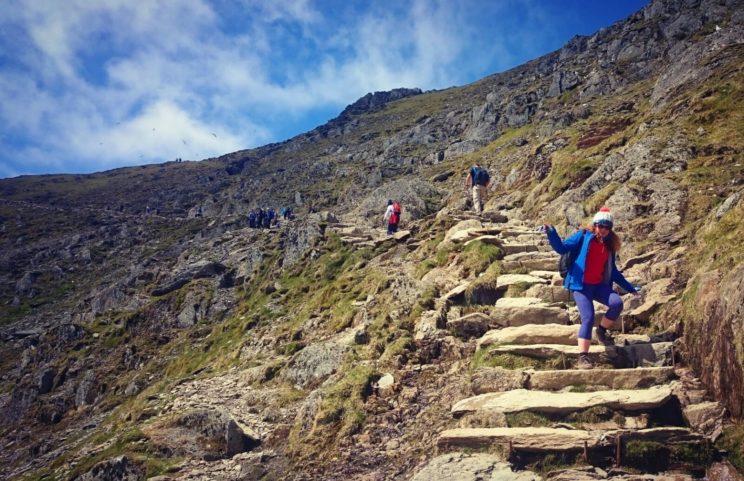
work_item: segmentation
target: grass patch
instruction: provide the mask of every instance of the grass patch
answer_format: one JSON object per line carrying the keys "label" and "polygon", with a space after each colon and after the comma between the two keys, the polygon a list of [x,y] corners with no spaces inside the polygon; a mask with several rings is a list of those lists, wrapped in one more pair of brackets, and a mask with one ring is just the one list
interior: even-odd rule
{"label": "grass patch", "polygon": [[644,471],[659,472],[669,468],[670,450],[666,445],[658,442],[650,441],[631,440],[624,444],[622,459],[622,464],[636,468]]}
{"label": "grass patch", "polygon": [[744,472],[744,423],[740,423],[726,428],[721,437],[716,441],[716,448],[726,451],[729,462],[736,467],[739,472]]}
{"label": "grass patch", "polygon": [[372,366],[364,365],[353,366],[347,365],[341,371],[345,373],[341,379],[326,390],[316,419],[318,425],[334,426],[339,437],[344,437],[356,433],[363,427],[366,417],[364,409],[364,403],[367,397],[371,392],[371,385],[376,375],[376,371]]}
{"label": "grass patch", "polygon": [[508,353],[496,354],[491,354],[488,348],[482,348],[477,350],[473,357],[471,365],[471,372],[480,368],[487,367],[500,367],[508,369],[541,369],[545,364],[536,359],[531,358]]}
{"label": "grass patch", "polygon": [[506,291],[505,297],[520,297],[534,284],[523,282],[513,284],[509,285]]}
{"label": "grass patch", "polygon": [[508,413],[505,415],[508,427],[549,427],[555,422],[551,417],[542,413],[536,413],[528,411],[524,411],[516,413]]}
{"label": "grass patch", "polygon": [[612,419],[615,413],[610,409],[600,406],[599,406],[569,414],[566,418],[566,422],[580,424],[592,424],[606,421]]}
{"label": "grass patch", "polygon": [[578,466],[582,464],[582,457],[581,453],[569,452],[564,453],[551,453],[541,457],[537,461],[530,463],[525,467],[540,474],[545,474],[552,471],[563,470]]}
{"label": "grass patch", "polygon": [[476,241],[468,244],[463,250],[459,257],[459,262],[464,268],[464,275],[476,275],[485,271],[497,260],[503,258],[503,251],[497,246],[480,241]]}

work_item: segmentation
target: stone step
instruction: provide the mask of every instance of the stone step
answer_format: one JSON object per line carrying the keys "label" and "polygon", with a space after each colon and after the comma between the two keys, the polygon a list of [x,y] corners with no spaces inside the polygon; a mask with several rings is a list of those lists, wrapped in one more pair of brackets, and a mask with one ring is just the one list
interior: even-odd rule
{"label": "stone step", "polygon": [[580,370],[574,369],[541,371],[527,370],[520,371],[501,368],[478,368],[471,377],[471,387],[475,395],[521,388],[545,391],[553,391],[566,390],[579,387],[586,392],[616,389],[644,389],[652,386],[665,384],[677,378],[674,367],[664,367],[621,369],[604,369]]}
{"label": "stone step", "polygon": [[465,428],[446,430],[440,434],[437,443],[439,449],[460,448],[478,449],[498,445],[505,446],[517,451],[540,453],[555,453],[587,449],[614,448],[619,436],[622,444],[632,441],[660,442],[669,445],[683,443],[706,445],[706,439],[686,428],[676,427],[666,427],[635,430],[622,429],[618,430],[596,431],[577,430],[543,427],[523,427],[521,428]]}
{"label": "stone step", "polygon": [[485,244],[493,245],[501,247],[502,243],[501,239],[495,235],[480,235],[480,236],[473,238],[469,240],[464,243],[464,248],[471,244],[475,242],[481,242]]}
{"label": "stone step", "polygon": [[[579,326],[575,324],[567,324],[563,323],[549,323],[541,324],[531,323],[488,330],[477,342],[477,348],[483,348],[499,345],[518,345],[541,344],[576,345],[578,340],[578,332]],[[671,341],[671,335],[665,336],[655,336],[614,333],[615,343],[619,345],[638,345]],[[505,321],[496,322],[489,319],[490,323],[485,325],[503,325]],[[592,337],[594,341],[598,343],[595,328]]]}
{"label": "stone step", "polygon": [[578,326],[564,324],[548,323],[546,324],[527,324],[502,328],[489,331],[478,340],[477,345],[478,348],[485,348],[498,345],[514,345],[547,344],[576,345],[578,338]]}
{"label": "stone step", "polygon": [[528,371],[527,388],[532,389],[549,391],[562,389],[568,386],[590,386],[608,389],[642,389],[657,385],[666,384],[677,378],[672,365],[664,367],[642,367],[630,369],[555,370],[547,371]]}
{"label": "stone step", "polygon": [[[551,472],[550,481],[595,481],[599,479],[610,479],[613,481],[700,481],[700,478],[687,474],[681,474],[677,472],[669,474],[618,474],[614,475],[610,478],[605,478],[607,472],[600,468],[587,467],[585,468],[577,468]],[[599,473],[596,469],[600,469]]]}
{"label": "stone step", "polygon": [[569,313],[561,307],[546,303],[538,298],[519,297],[517,298],[506,298],[498,299],[495,304],[490,316],[492,320],[493,326],[512,327],[530,324],[570,324]]}
{"label": "stone step", "polygon": [[[596,363],[608,363],[617,368],[646,367],[657,367],[671,365],[673,342],[660,342],[656,343],[609,347],[592,345],[589,351],[589,358]],[[489,355],[506,354],[511,354],[544,360],[548,360],[563,357],[571,359],[578,359],[579,352],[578,347],[558,344],[546,344],[516,345],[512,344],[495,346],[488,350]]]}
{"label": "stone step", "polygon": [[504,289],[512,285],[522,284],[527,286],[535,284],[549,284],[550,281],[538,277],[525,274],[502,274],[497,279],[496,285],[497,289]]}
{"label": "stone step", "polygon": [[538,245],[530,243],[503,243],[502,248],[507,255],[512,254],[526,252],[536,252],[539,250]]}
{"label": "stone step", "polygon": [[595,407],[604,407],[615,410],[632,411],[647,411],[664,405],[672,398],[672,386],[654,386],[648,389],[628,390],[615,390],[588,392],[565,392],[537,391],[525,389],[519,389],[502,392],[482,394],[459,401],[451,408],[451,413],[457,417],[470,413],[481,411],[494,411],[507,414],[525,411],[553,414],[567,414]]}

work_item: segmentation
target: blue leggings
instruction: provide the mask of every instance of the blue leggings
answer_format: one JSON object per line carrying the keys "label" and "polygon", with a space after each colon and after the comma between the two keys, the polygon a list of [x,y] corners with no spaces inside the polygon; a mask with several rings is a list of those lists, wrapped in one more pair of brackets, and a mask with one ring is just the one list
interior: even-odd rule
{"label": "blue leggings", "polygon": [[617,319],[622,311],[623,307],[623,302],[620,296],[613,291],[610,284],[599,283],[601,284],[584,284],[583,290],[577,291],[573,291],[573,296],[579,312],[581,323],[578,336],[580,339],[591,340],[592,336],[592,329],[595,315],[593,299],[609,307],[605,315],[606,318],[613,321]]}

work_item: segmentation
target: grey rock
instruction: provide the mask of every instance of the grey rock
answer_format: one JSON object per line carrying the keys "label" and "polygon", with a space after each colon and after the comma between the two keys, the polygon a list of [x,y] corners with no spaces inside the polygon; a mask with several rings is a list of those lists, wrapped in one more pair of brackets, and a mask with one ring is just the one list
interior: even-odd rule
{"label": "grey rock", "polygon": [[89,471],[80,476],[76,477],[74,481],[139,481],[145,479],[145,469],[125,456],[120,456],[115,458],[103,461],[97,464]]}
{"label": "grey rock", "polygon": [[471,388],[475,394],[482,394],[490,392],[508,391],[514,389],[521,389],[526,387],[529,376],[525,372],[497,367],[495,368],[481,368],[474,372],[471,378]]}
{"label": "grey rock", "polygon": [[225,272],[226,268],[222,263],[203,260],[189,265],[182,269],[170,279],[159,286],[152,291],[152,295],[157,296],[161,296],[178,289],[185,285],[192,280],[203,278],[215,277]]}
{"label": "grey rock", "polygon": [[[166,445],[177,454],[188,454],[208,460],[234,456],[236,454],[252,450],[260,444],[260,439],[252,433],[246,433],[228,413],[220,410],[196,409],[180,415],[174,420],[171,428],[160,429],[165,435],[157,438],[157,443]],[[167,434],[167,429],[175,430]]]}
{"label": "grey rock", "polygon": [[281,377],[291,382],[300,389],[319,384],[329,376],[336,372],[340,366],[349,348],[347,345],[332,340],[327,342],[313,344],[298,352],[294,355],[286,367],[282,370]]}
{"label": "grey rock", "polygon": [[38,384],[38,390],[39,394],[45,394],[49,392],[53,389],[54,385],[55,371],[52,367],[48,367],[43,369],[39,377]]}
{"label": "grey rock", "polygon": [[43,273],[39,271],[28,271],[16,282],[15,289],[15,294],[19,297],[33,297],[37,294],[36,283]]}
{"label": "grey rock", "polygon": [[95,372],[91,370],[87,370],[84,374],[75,392],[75,406],[78,407],[94,404],[98,395],[98,384]]}
{"label": "grey rock", "polygon": [[386,183],[374,190],[361,201],[357,211],[357,216],[366,220],[367,224],[380,226],[389,199],[397,200],[401,205],[402,209],[401,220],[402,224],[437,212],[444,197],[444,193],[428,182],[412,176],[406,177]]}
{"label": "grey rock", "polygon": [[478,337],[483,335],[489,328],[491,321],[489,317],[481,313],[472,313],[447,322],[447,327],[452,333],[461,338],[466,339],[472,337]]}
{"label": "grey rock", "polygon": [[715,213],[716,219],[720,219],[721,217],[738,203],[742,196],[742,191],[740,190],[729,196],[718,208]]}
{"label": "grey rock", "polygon": [[[289,228],[282,233],[282,241],[284,252],[282,267],[286,268],[294,265],[301,260],[307,251],[322,237],[323,233],[319,224],[312,218],[308,218],[304,220],[297,220],[292,223]],[[326,219],[329,219],[330,213],[328,213]]]}

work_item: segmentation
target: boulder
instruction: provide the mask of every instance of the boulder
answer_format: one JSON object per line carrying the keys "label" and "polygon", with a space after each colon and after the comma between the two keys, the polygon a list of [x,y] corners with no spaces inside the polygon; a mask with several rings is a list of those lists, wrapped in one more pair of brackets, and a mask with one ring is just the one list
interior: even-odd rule
{"label": "boulder", "polygon": [[146,473],[144,467],[132,461],[126,456],[120,456],[115,458],[110,459],[100,462],[95,465],[87,472],[75,478],[74,481],[140,481],[146,478]]}
{"label": "boulder", "polygon": [[683,408],[683,414],[684,418],[690,427],[707,436],[714,442],[720,436],[723,431],[723,425],[725,414],[725,409],[719,402],[704,402],[690,405]]}
{"label": "boulder", "polygon": [[463,242],[472,238],[476,237],[481,234],[483,227],[482,223],[478,220],[474,219],[467,219],[459,222],[448,230],[440,246],[453,242]]}
{"label": "boulder", "polygon": [[34,297],[37,293],[36,284],[38,280],[42,275],[42,272],[38,271],[30,271],[25,273],[16,283],[15,288],[15,295],[21,297]]}
{"label": "boulder", "polygon": [[48,367],[42,370],[39,376],[38,385],[38,392],[41,396],[41,394],[45,394],[49,392],[53,389],[54,385],[55,371],[52,367]]}
{"label": "boulder", "polygon": [[207,460],[215,460],[233,456],[239,453],[249,451],[260,444],[260,439],[254,434],[248,433],[225,411],[206,409],[195,409],[180,414],[162,424],[150,426],[143,430],[157,448],[174,456],[187,456]]}
{"label": "boulder", "polygon": [[706,472],[706,479],[709,481],[744,481],[744,475],[741,474],[726,460],[720,462],[716,462],[711,465]]}
{"label": "boulder", "polygon": [[94,404],[98,395],[98,385],[95,372],[91,370],[87,370],[84,374],[76,390],[75,397],[75,406],[79,407]]}
{"label": "boulder", "polygon": [[282,378],[292,383],[298,388],[304,389],[321,383],[329,376],[335,373],[341,365],[345,356],[349,349],[349,345],[333,340],[311,344],[294,355],[281,373]]}
{"label": "boulder", "polygon": [[215,277],[225,272],[226,267],[220,263],[204,260],[186,266],[165,282],[152,290],[152,295],[157,296],[161,296],[180,288],[189,282],[196,279],[203,278]]}
{"label": "boulder", "polygon": [[487,315],[480,313],[472,313],[447,322],[447,328],[455,335],[461,338],[465,339],[482,336],[489,328],[491,320]]}

